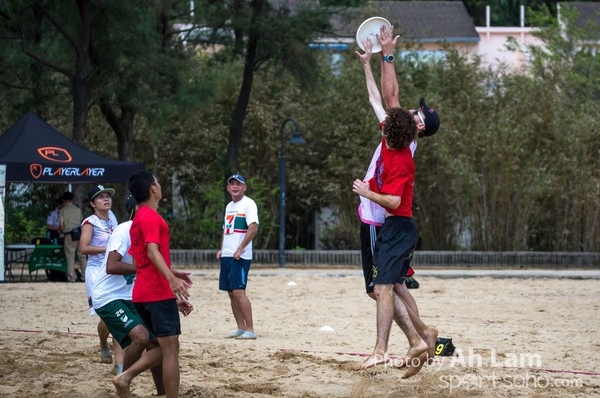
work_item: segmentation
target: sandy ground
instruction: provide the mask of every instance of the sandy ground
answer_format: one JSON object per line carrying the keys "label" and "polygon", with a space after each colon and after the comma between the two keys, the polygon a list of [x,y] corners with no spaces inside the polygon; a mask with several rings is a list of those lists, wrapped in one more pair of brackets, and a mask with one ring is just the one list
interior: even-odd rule
{"label": "sandy ground", "polygon": [[[383,365],[364,371],[356,370],[375,343],[375,303],[364,294],[362,277],[355,270],[345,273],[339,270],[306,272],[290,270],[251,270],[248,293],[251,299],[259,338],[255,341],[238,341],[223,338],[235,329],[227,295],[217,290],[218,276],[214,270],[194,270],[193,302],[197,309],[188,317],[182,319],[180,397],[413,397],[442,396],[465,397],[577,397],[600,396],[599,335],[600,325],[599,280],[550,279],[546,278],[504,279],[486,277],[445,279],[429,276],[417,277],[421,287],[411,291],[417,300],[423,320],[439,328],[441,337],[450,337],[461,353],[457,358],[437,357],[437,361],[409,380],[401,380],[402,370]],[[110,375],[112,365],[100,364],[95,330],[98,317],[89,317],[86,307],[84,283],[38,283],[0,283],[0,397],[26,398],[39,397],[116,397]],[[132,383],[134,397],[155,397],[150,374],[142,374]],[[402,357],[407,350],[407,340],[395,325],[390,338],[389,354]],[[322,326],[330,326],[334,331],[321,331]]]}

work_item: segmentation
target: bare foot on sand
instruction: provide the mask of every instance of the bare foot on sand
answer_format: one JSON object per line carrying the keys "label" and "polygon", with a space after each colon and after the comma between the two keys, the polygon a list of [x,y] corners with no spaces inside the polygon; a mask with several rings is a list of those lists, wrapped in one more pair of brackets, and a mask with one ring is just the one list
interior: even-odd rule
{"label": "bare foot on sand", "polygon": [[438,330],[432,327],[428,327],[427,329],[423,331],[423,339],[428,347],[427,351],[428,355],[428,359],[427,360],[429,364],[433,363],[435,359],[434,360],[435,354],[435,346],[438,335]]}
{"label": "bare foot on sand", "polygon": [[418,373],[427,361],[427,352],[428,348],[427,344],[422,340],[421,343],[414,347],[410,347],[406,357],[405,361],[407,368],[405,372],[401,377],[404,379],[411,377]]}
{"label": "bare foot on sand", "polygon": [[375,366],[379,364],[386,363],[390,360],[389,355],[386,353],[382,355],[383,354],[376,354],[374,353],[361,365],[359,369],[362,370]]}
{"label": "bare foot on sand", "polygon": [[126,381],[122,374],[113,376],[112,381],[116,389],[117,394],[119,398],[132,398],[132,396],[130,390],[130,382]]}

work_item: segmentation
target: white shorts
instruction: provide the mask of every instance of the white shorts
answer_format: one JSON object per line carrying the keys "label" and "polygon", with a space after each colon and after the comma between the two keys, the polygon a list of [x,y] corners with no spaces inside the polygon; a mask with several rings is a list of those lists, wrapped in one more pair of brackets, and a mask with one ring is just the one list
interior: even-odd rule
{"label": "white shorts", "polygon": [[85,278],[86,290],[89,308],[91,317],[96,314],[96,313],[93,307],[92,302],[91,294],[92,294],[93,287],[101,271],[102,267],[98,266],[86,266]]}

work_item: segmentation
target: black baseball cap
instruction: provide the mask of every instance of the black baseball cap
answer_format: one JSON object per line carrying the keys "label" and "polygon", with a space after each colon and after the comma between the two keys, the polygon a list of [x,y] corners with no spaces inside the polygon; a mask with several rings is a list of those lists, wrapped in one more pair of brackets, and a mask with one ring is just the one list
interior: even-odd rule
{"label": "black baseball cap", "polygon": [[136,199],[135,199],[131,193],[128,193],[125,197],[124,201],[124,205],[128,219],[130,221],[133,217],[137,203]]}
{"label": "black baseball cap", "polygon": [[95,197],[101,193],[105,193],[104,192],[108,193],[111,197],[115,194],[115,190],[111,188],[106,188],[102,185],[97,185],[89,190],[88,193],[88,197],[89,201],[93,201]]}
{"label": "black baseball cap", "polygon": [[243,184],[246,184],[246,181],[244,177],[240,174],[235,174],[231,176],[227,179],[228,184],[232,179],[234,179]]}
{"label": "black baseball cap", "polygon": [[424,116],[425,125],[424,134],[425,137],[429,137],[435,134],[438,130],[440,126],[440,119],[438,113],[434,109],[427,106],[424,98],[420,98],[420,107],[423,112]]}

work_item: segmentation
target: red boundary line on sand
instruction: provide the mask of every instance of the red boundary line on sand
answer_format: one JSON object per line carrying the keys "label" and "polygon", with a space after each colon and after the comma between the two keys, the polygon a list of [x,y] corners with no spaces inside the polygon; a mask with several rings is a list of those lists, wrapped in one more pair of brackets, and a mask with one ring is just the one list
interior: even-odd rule
{"label": "red boundary line on sand", "polygon": [[[44,330],[27,329],[5,328],[0,328],[1,331],[23,332],[28,333],[39,333],[48,332],[50,331]],[[93,334],[80,332],[72,332],[69,327],[67,330],[66,334],[73,335],[84,336],[88,336],[93,337],[97,335]],[[63,332],[57,331],[57,333],[65,333]]]}
{"label": "red boundary line on sand", "polygon": [[[278,348],[266,348],[269,350],[307,353],[333,354],[340,355],[344,355],[366,357],[370,356],[370,354],[354,352],[333,352],[309,350]],[[533,371],[541,371],[551,373],[566,373],[579,375],[600,376],[600,372],[595,372],[571,370],[545,369],[544,368],[525,368],[525,369]],[[49,332],[42,330],[8,328],[0,328],[1,331],[23,332],[30,333],[36,333]],[[72,332],[68,327],[66,334],[71,335],[84,336],[88,336],[92,337],[96,336],[95,334],[78,332]],[[513,367],[502,367],[505,369],[523,369],[523,368]],[[403,357],[394,356],[390,356],[391,359],[403,359]],[[202,344],[192,341],[191,344]],[[440,359],[436,359],[436,362],[440,363]],[[60,331],[57,333],[65,333]]]}
{"label": "red boundary line on sand", "polygon": [[[600,372],[595,372],[572,370],[560,370],[556,369],[536,368],[502,367],[505,369],[525,369],[533,371],[541,371],[551,373],[566,373],[580,375],[596,376],[600,376]],[[341,355],[345,355],[365,357],[369,357],[371,354],[352,352],[337,352],[315,351],[308,350],[290,349],[279,349],[267,348],[271,350],[282,351],[286,351],[308,353],[334,354]],[[390,356],[391,359],[405,359],[402,357],[394,356]],[[442,362],[438,359],[436,359],[437,364]]]}

